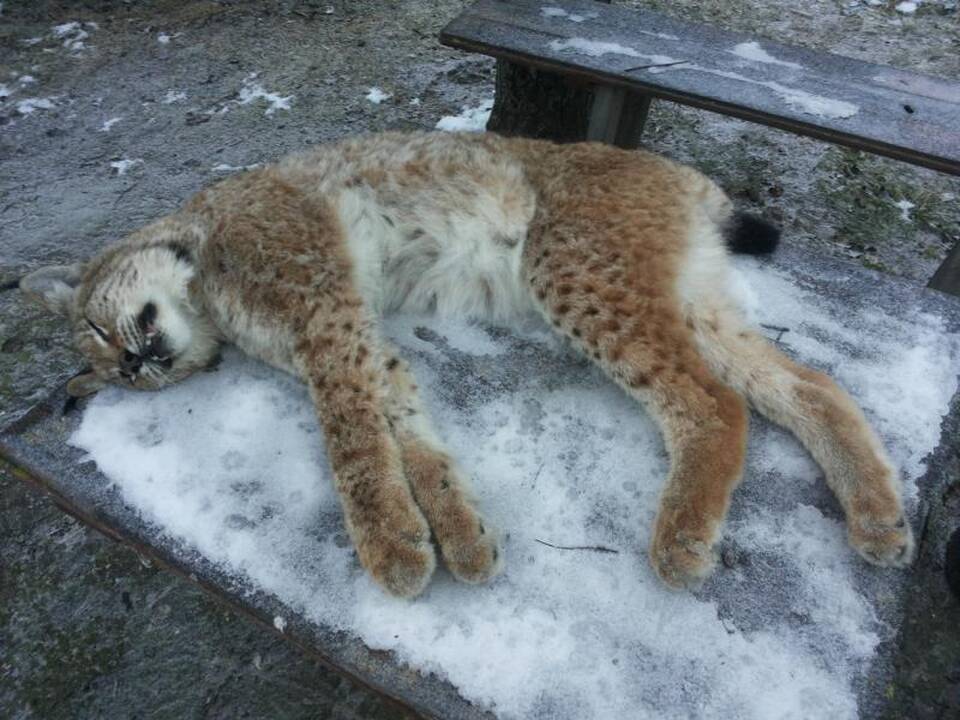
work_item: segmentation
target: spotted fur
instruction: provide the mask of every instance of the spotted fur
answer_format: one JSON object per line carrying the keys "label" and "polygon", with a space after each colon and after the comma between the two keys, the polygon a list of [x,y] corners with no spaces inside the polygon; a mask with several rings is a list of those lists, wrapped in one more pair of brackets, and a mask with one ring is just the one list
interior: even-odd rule
{"label": "spotted fur", "polygon": [[859,409],[833,381],[788,359],[748,326],[727,294],[725,233],[744,243],[745,231],[767,233],[750,247],[770,246],[769,229],[735,219],[728,197],[700,173],[655,156],[593,144],[560,145],[488,135],[384,134],[317,148],[268,167],[232,177],[198,194],[180,211],[143,229],[79,268],[45,268],[23,280],[22,288],[71,318],[77,344],[94,368],[71,382],[70,393],[84,395],[109,382],[153,390],[207,366],[223,341],[305,380],[317,409],[348,527],[363,566],[392,594],[414,596],[423,590],[435,567],[432,533],[446,566],[461,580],[480,583],[496,573],[503,559],[496,534],[477,509],[465,478],[429,425],[408,366],[378,333],[378,317],[392,311],[434,312],[506,323],[536,311],[656,416],[672,460],[650,546],[652,567],[671,587],[695,587],[713,568],[716,543],[743,465],[748,421],[747,405],[794,432],[819,462],[848,517],[850,542],[869,562],[898,566],[912,559],[912,535],[903,518],[894,469]]}

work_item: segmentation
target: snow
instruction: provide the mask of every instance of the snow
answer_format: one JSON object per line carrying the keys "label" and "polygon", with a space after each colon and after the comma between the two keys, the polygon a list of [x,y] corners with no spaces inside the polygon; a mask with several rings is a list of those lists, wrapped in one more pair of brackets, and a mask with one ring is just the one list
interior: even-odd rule
{"label": "snow", "polygon": [[[395,317],[384,322],[385,330],[412,364],[436,424],[473,485],[490,523],[505,531],[506,571],[487,587],[461,586],[440,570],[423,597],[409,603],[385,596],[360,569],[346,536],[311,403],[300,382],[229,351],[218,373],[203,373],[157,394],[109,388],[90,401],[71,443],[86,451],[128,504],[166,535],[198,550],[232,578],[277,597],[290,612],[357,637],[372,648],[393,651],[400,662],[449,680],[464,697],[508,719],[550,720],[685,717],[745,719],[857,717],[855,686],[891,629],[879,617],[885,594],[869,590],[900,575],[867,567],[846,544],[844,525],[826,496],[817,468],[791,436],[757,419],[752,422],[746,477],[735,496],[725,543],[745,561],[724,569],[698,594],[668,592],[654,576],[644,555],[668,458],[654,425],[636,404],[535,320],[506,333],[436,318]],[[790,328],[781,340],[787,352],[836,376],[862,404],[903,474],[909,507],[916,505],[915,485],[956,387],[960,336],[949,333],[940,317],[904,308],[898,317],[872,306],[852,312],[849,301],[820,297],[800,278],[746,258],[740,261],[733,287],[759,322]],[[539,543],[606,546],[616,553],[559,550]]]}
{"label": "snow", "polygon": [[859,106],[843,100],[817,95],[770,80],[759,80],[739,73],[700,66],[693,63],[658,54],[651,55],[642,53],[631,47],[609,42],[591,40],[583,38],[570,38],[570,39],[550,41],[549,46],[555,53],[569,50],[592,57],[598,57],[608,54],[614,54],[643,59],[651,65],[645,70],[653,74],[664,72],[700,72],[766,88],[772,91],[789,106],[806,114],[829,118],[848,118],[859,112]]}
{"label": "snow", "polygon": [[171,36],[166,33],[162,32],[157,35],[157,42],[164,45],[169,44],[170,40],[171,40]]}
{"label": "snow", "polygon": [[545,17],[554,17],[563,18],[572,22],[579,23],[598,17],[598,13],[590,13],[582,14],[570,13],[563,8],[552,6],[541,7],[541,14]]}
{"label": "snow", "polygon": [[83,23],[75,21],[54,26],[51,31],[52,36],[57,39],[63,41],[63,46],[72,52],[77,53],[86,48],[85,42],[90,36],[89,30],[94,30],[98,29],[98,25],[93,22],[87,22]]}
{"label": "snow", "polygon": [[482,101],[478,107],[464,106],[460,114],[453,116],[444,116],[436,123],[435,128],[439,130],[451,132],[480,132],[484,131],[491,114],[494,102],[493,98]]}
{"label": "snow", "polygon": [[18,78],[18,83],[23,86],[36,83],[36,78],[30,75],[23,75]]}
{"label": "snow", "polygon": [[0,84],[0,100],[8,98],[12,92],[8,86],[4,84]]}
{"label": "snow", "polygon": [[211,168],[212,172],[223,173],[229,173],[246,170],[251,170],[260,167],[260,163],[255,163],[243,166],[234,166],[224,163],[219,163]]}
{"label": "snow", "polygon": [[281,632],[284,632],[287,624],[286,620],[281,616],[275,616],[273,620],[273,624],[276,629]]}
{"label": "snow", "polygon": [[732,49],[727,51],[742,58],[757,62],[776,65],[793,68],[801,68],[801,64],[780,60],[772,56],[768,53],[755,41],[739,43]]}
{"label": "snow", "polygon": [[186,99],[187,97],[186,93],[182,91],[168,90],[161,101],[162,104],[172,104]]}
{"label": "snow", "polygon": [[901,219],[907,222],[911,221],[910,211],[915,207],[915,204],[905,199],[903,199],[894,204],[901,212]]}
{"label": "snow", "polygon": [[130,169],[139,164],[143,163],[143,159],[128,159],[125,158],[110,162],[110,166],[114,171],[116,175],[121,176],[125,175]]}
{"label": "snow", "polygon": [[906,1],[898,3],[895,7],[896,11],[902,14],[913,14],[917,10],[919,3],[915,2]]}
{"label": "snow", "polygon": [[122,117],[115,117],[107,120],[103,122],[99,130],[101,132],[109,132],[113,126],[122,120]]}
{"label": "snow", "polygon": [[365,97],[365,99],[374,104],[380,105],[385,100],[386,100],[393,96],[377,87],[371,87]]}
{"label": "snow", "polygon": [[28,115],[39,109],[46,110],[53,109],[55,106],[52,98],[28,98],[18,102],[17,107],[17,111],[22,115]]}
{"label": "snow", "polygon": [[265,112],[267,116],[273,115],[278,110],[289,110],[291,102],[295,96],[281,96],[275,93],[267,92],[262,85],[254,81],[258,77],[258,73],[251,73],[244,81],[239,94],[238,104],[242,105],[246,105],[256,100],[262,99],[267,102],[268,106]]}

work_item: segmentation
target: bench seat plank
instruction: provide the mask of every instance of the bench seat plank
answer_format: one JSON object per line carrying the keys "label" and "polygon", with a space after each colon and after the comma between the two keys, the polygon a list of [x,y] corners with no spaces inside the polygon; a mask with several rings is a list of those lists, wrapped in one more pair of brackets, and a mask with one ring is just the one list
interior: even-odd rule
{"label": "bench seat plank", "polygon": [[478,0],[441,32],[441,41],[447,45],[570,76],[601,85],[625,87],[649,95],[788,130],[800,134],[883,155],[960,176],[960,84],[932,77],[825,53],[773,43],[703,25],[688,23],[647,11],[608,6],[589,0],[565,0],[561,6],[548,0]]}

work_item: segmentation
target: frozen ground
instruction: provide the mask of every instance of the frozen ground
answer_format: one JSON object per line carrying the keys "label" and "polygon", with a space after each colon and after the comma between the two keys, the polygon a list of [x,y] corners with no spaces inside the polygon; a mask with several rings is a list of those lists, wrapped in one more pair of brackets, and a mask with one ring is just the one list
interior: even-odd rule
{"label": "frozen ground", "polygon": [[[386,597],[360,570],[343,528],[313,411],[302,385],[233,354],[217,374],[200,377],[157,395],[110,390],[92,400],[71,443],[85,450],[128,502],[163,533],[217,562],[228,575],[276,596],[294,613],[358,636],[372,649],[389,649],[414,668],[446,678],[466,697],[507,719],[592,720],[678,716],[751,720],[857,717],[857,691],[879,644],[894,634],[883,595],[897,593],[898,579],[865,566],[846,546],[843,524],[816,480],[820,473],[793,439],[759,422],[751,440],[749,466],[728,533],[728,555],[743,557],[696,596],[666,590],[649,569],[645,551],[666,466],[664,449],[654,426],[622,392],[571,353],[539,322],[520,333],[491,332],[457,323],[402,317],[389,320],[386,331],[411,359],[440,429],[471,478],[489,519],[507,533],[505,574],[487,588],[458,585],[443,573],[415,604]],[[848,304],[825,301],[785,274],[747,262],[743,290],[762,324],[791,328],[782,341],[788,351],[838,377],[863,404],[901,469],[912,513],[925,458],[939,441],[941,420],[957,387],[960,335],[950,334],[939,317],[917,312],[894,318],[881,311],[849,312]],[[560,551],[550,545],[602,547],[608,551]]]}
{"label": "frozen ground", "polygon": [[[75,261],[181,203],[190,193],[234,170],[261,163],[304,145],[367,130],[434,127],[441,118],[479,107],[492,95],[492,63],[442,49],[433,38],[464,3],[460,0],[207,2],[94,0],[6,1],[0,14],[0,292],[0,423],[16,415],[78,369],[64,327],[26,304],[9,288],[24,271],[42,263]],[[1,475],[0,520],[0,708],[15,717],[126,717],[149,696],[145,717],[346,717],[382,714],[360,690],[350,691],[254,627],[210,607],[187,584],[139,565],[131,554],[88,532],[37,500],[10,475]],[[959,181],[744,123],[660,103],[651,115],[646,138],[652,148],[696,165],[718,179],[741,204],[784,225],[787,241],[918,280],[927,278],[960,232]],[[913,13],[897,12],[893,2],[714,0],[646,0],[645,7],[786,42],[820,48],[951,78],[960,76],[958,15],[952,2],[922,2]],[[892,717],[937,718],[960,706],[960,649],[949,643],[960,616],[938,588],[937,536],[916,573],[915,609],[900,640],[905,658],[894,685],[875,691],[890,699]],[[172,660],[185,653],[182,637],[192,638],[189,670]],[[390,97],[376,104],[366,98],[374,87]],[[956,494],[948,496],[942,508],[956,512]],[[947,462],[944,473],[958,478],[960,470]]]}

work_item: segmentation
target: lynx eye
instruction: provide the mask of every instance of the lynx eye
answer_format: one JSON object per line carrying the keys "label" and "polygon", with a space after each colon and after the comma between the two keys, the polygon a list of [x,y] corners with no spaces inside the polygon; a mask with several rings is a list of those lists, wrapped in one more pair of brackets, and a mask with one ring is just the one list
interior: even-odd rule
{"label": "lynx eye", "polygon": [[105,343],[109,343],[109,339],[108,334],[104,330],[87,318],[85,318],[88,324]]}

